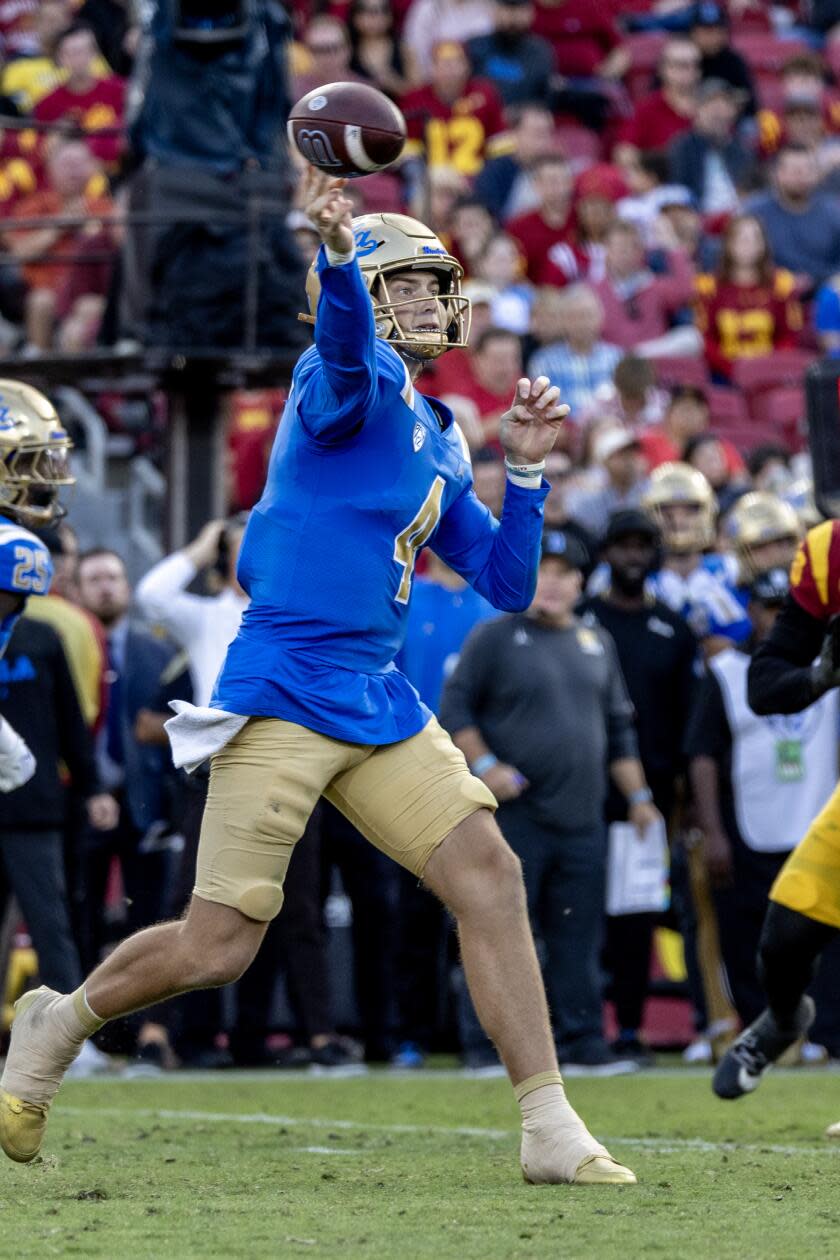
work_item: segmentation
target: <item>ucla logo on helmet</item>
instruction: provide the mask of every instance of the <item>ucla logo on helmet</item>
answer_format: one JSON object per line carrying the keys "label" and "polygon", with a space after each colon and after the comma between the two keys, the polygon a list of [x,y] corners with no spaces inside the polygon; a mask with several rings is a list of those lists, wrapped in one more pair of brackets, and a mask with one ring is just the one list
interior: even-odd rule
{"label": "ucla logo on helmet", "polygon": [[384,242],[373,237],[369,229],[365,228],[356,230],[354,237],[358,257],[366,257],[376,251]]}
{"label": "ucla logo on helmet", "polygon": [[16,426],[16,420],[11,410],[0,395],[0,431],[8,430]]}

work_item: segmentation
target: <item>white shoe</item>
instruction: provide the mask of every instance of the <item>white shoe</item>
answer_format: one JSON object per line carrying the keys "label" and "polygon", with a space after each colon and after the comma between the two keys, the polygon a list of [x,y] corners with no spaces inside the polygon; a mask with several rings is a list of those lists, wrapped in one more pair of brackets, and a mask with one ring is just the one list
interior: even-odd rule
{"label": "white shoe", "polygon": [[701,1035],[694,1040],[682,1053],[682,1059],[686,1064],[699,1065],[708,1065],[712,1063],[713,1059],[711,1042],[706,1037]]}
{"label": "white shoe", "polygon": [[66,1073],[66,1079],[85,1079],[111,1071],[113,1066],[110,1057],[98,1049],[91,1041],[86,1040],[78,1056],[68,1069]]}

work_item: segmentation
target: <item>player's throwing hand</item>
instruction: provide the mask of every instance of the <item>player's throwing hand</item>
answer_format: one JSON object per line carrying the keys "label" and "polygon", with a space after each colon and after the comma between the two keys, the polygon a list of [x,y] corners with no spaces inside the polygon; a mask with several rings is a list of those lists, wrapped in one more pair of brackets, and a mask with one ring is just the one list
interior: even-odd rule
{"label": "player's throwing hand", "polygon": [[349,253],[353,247],[352,216],[353,202],[342,193],[346,183],[346,179],[335,179],[310,166],[304,176],[304,197],[303,211],[315,226],[324,244],[338,253]]}
{"label": "player's throwing hand", "polygon": [[559,402],[560,392],[558,388],[550,385],[547,377],[541,376],[532,381],[523,377],[517,383],[514,399],[510,409],[503,414],[500,421],[499,437],[507,458],[511,461],[525,464],[541,462],[553,447],[563,421],[570,412],[569,406]]}

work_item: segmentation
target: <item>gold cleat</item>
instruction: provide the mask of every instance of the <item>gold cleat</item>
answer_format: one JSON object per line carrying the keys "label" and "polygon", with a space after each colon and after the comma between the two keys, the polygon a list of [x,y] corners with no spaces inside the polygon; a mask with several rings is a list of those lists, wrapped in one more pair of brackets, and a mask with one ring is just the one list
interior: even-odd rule
{"label": "gold cleat", "polygon": [[0,1089],[0,1145],[7,1156],[15,1162],[26,1163],[34,1159],[39,1153],[47,1121],[47,1107],[26,1102],[15,1097],[4,1090]]}
{"label": "gold cleat", "polygon": [[835,1122],[826,1128],[824,1136],[831,1139],[840,1139],[840,1122]]}
{"label": "gold cleat", "polygon": [[592,1155],[583,1160],[578,1167],[572,1185],[632,1185],[637,1184],[637,1179],[632,1170],[620,1164],[610,1156]]}

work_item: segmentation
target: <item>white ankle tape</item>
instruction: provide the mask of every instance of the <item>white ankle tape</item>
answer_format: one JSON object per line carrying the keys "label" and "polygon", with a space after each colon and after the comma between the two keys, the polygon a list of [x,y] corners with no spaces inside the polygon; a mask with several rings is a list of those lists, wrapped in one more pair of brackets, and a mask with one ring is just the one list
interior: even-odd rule
{"label": "white ankle tape", "polygon": [[609,1157],[609,1151],[593,1137],[566,1098],[562,1081],[555,1080],[529,1090],[520,1100],[523,1128],[521,1151],[521,1160],[523,1171],[528,1180],[535,1183],[572,1182],[582,1162],[589,1157],[599,1155]]}

